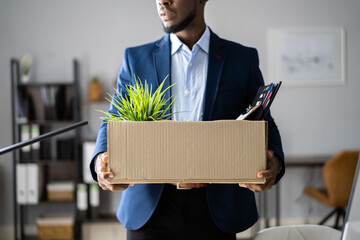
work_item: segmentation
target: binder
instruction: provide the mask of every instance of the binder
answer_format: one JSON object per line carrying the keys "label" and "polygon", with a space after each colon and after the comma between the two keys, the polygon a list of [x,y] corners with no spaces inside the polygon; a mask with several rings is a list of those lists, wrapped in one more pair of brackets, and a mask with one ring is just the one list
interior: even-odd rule
{"label": "binder", "polygon": [[16,166],[17,170],[16,180],[17,194],[16,192],[17,198],[17,203],[23,205],[28,203],[28,170],[27,165],[22,163],[18,163]]}
{"label": "binder", "polygon": [[40,165],[33,163],[29,163],[28,165],[27,163],[27,168],[28,176],[27,174],[28,188],[28,204],[38,204],[41,196],[42,194],[42,188],[41,184],[43,179],[42,178],[43,176],[42,171]]}
{"label": "binder", "polygon": [[[30,129],[29,125],[22,125],[21,128],[21,141],[28,141],[30,138]],[[24,146],[21,150],[24,152],[30,152],[31,149],[30,146]]]}
{"label": "binder", "polygon": [[[39,125],[35,124],[32,124],[31,127],[31,137],[34,138],[39,137],[40,133],[40,129]],[[33,149],[35,150],[39,150],[40,146],[40,143],[38,142],[36,142],[32,144]]]}
{"label": "binder", "polygon": [[237,119],[238,120],[263,120],[266,116],[275,97],[280,87],[282,82],[281,81],[277,84],[272,83],[270,84],[265,86],[261,86],[258,90],[256,95],[252,102],[246,110],[246,112],[240,115]]}
{"label": "binder", "polygon": [[100,194],[99,185],[97,184],[90,184],[90,191],[89,195],[90,199],[89,198],[90,206],[93,207],[99,207],[100,205]]}
{"label": "binder", "polygon": [[89,170],[90,161],[91,161],[95,148],[95,142],[92,142],[88,141],[83,143],[83,174],[84,182],[89,184],[96,183],[93,179]]}
{"label": "binder", "polygon": [[[40,157],[40,142],[36,142],[31,145],[31,158],[34,159],[39,159]],[[40,133],[40,126],[37,124],[32,124],[31,127],[31,135],[30,133],[31,138],[35,138],[39,137]]]}
{"label": "binder", "polygon": [[79,183],[77,186],[77,207],[80,211],[84,211],[88,209],[88,198],[87,185],[82,183]]}

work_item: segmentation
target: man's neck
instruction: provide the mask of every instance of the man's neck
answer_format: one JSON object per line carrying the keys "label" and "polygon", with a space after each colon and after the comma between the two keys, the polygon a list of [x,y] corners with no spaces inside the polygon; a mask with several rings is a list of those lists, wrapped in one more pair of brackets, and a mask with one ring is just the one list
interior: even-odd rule
{"label": "man's neck", "polygon": [[198,25],[193,25],[181,31],[176,33],[177,36],[183,43],[187,45],[190,50],[192,50],[193,47],[196,42],[200,39],[206,28],[206,26],[205,22],[203,22]]}

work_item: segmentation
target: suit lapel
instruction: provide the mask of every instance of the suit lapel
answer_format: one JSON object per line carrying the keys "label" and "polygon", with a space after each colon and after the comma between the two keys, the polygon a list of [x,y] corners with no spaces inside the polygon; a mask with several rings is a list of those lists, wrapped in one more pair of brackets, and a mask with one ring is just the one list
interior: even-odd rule
{"label": "suit lapel", "polygon": [[[209,57],[207,81],[205,92],[204,111],[203,121],[211,120],[214,105],[217,93],[222,71],[226,56],[225,52],[221,50],[223,46],[219,37],[211,31],[210,38]],[[167,75],[168,77],[164,84],[163,89],[165,89],[170,86],[171,80],[171,57],[170,50],[171,46],[170,37],[171,36],[167,35],[161,39],[156,45],[157,46],[153,53],[153,57],[155,68],[155,73],[157,81],[160,85]],[[169,99],[171,95],[171,89],[165,93],[165,98]],[[164,107],[167,108],[168,104]]]}
{"label": "suit lapel", "polygon": [[[155,73],[157,80],[158,86],[162,83],[164,79],[168,76],[163,86],[162,90],[163,90],[169,87],[171,82],[171,64],[170,43],[170,39],[169,34],[160,39],[156,44],[156,48],[153,52],[153,57],[155,68]],[[165,94],[165,99],[169,99],[171,95],[171,91],[169,89]],[[170,101],[165,105],[164,110],[168,107]],[[155,89],[153,85],[153,90],[157,89],[156,88]]]}
{"label": "suit lapel", "polygon": [[212,113],[218,89],[219,84],[224,63],[226,56],[224,51],[222,51],[223,43],[222,45],[219,37],[211,31],[210,37],[209,58],[208,69],[206,89],[205,90],[204,113],[203,120],[206,121],[211,120]]}

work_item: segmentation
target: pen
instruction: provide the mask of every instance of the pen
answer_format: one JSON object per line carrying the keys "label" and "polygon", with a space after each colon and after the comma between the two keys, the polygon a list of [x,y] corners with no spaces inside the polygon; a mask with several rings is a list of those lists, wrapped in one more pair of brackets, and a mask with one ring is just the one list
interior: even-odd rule
{"label": "pen", "polygon": [[267,93],[266,97],[264,99],[263,104],[263,108],[264,110],[266,106],[269,101],[271,94],[274,84],[272,83],[271,82],[270,88]]}

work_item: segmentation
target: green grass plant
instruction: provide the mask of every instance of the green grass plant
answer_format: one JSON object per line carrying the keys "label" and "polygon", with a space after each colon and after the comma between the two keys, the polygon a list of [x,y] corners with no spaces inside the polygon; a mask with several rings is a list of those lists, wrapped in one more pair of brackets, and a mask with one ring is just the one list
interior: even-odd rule
{"label": "green grass plant", "polygon": [[[106,114],[106,117],[101,117],[102,120],[107,121],[151,121],[170,120],[174,113],[168,113],[175,99],[172,95],[169,99],[165,99],[165,92],[174,85],[172,85],[163,90],[164,83],[168,77],[167,75],[163,81],[156,90],[152,94],[152,84],[150,87],[145,79],[144,85],[134,74],[135,85],[126,85],[127,94],[123,94],[120,90],[120,93],[117,89],[114,95],[108,94],[110,98],[106,98],[106,100],[113,104],[117,110],[117,113],[113,113],[102,111],[98,111]],[[169,103],[165,110],[164,106],[168,103]]]}

